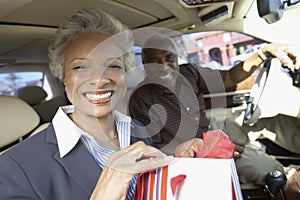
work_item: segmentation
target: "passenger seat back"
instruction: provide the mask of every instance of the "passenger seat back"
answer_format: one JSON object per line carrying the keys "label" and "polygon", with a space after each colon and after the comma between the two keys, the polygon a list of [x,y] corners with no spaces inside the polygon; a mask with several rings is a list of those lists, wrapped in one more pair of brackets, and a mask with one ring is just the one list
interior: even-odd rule
{"label": "passenger seat back", "polygon": [[40,118],[36,111],[27,103],[23,100],[12,96],[0,95],[0,148],[7,146],[30,133],[32,131],[38,126],[40,122]]}
{"label": "passenger seat back", "polygon": [[43,102],[32,107],[39,113],[41,120],[42,123],[51,122],[59,107],[67,104],[67,102],[65,98],[61,96],[57,96],[48,101]]}
{"label": "passenger seat back", "polygon": [[46,101],[46,97],[48,96],[47,92],[42,88],[38,86],[25,86],[27,87],[23,87],[19,89],[18,89],[15,96],[23,100],[29,104],[29,105],[34,106],[39,104],[44,101]]}
{"label": "passenger seat back", "polygon": [[39,115],[41,119],[41,123],[51,122],[59,106],[66,105],[67,101],[65,97],[63,96],[56,96],[49,100],[46,100],[47,95],[46,91],[42,88],[38,86],[28,86],[19,89],[16,94],[16,96],[22,99],[32,106],[36,111]]}

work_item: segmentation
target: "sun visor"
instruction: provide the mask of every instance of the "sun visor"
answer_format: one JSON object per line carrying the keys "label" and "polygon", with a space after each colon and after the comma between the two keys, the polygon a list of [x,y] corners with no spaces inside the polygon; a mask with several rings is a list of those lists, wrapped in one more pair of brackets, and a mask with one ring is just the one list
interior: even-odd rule
{"label": "sun visor", "polygon": [[215,6],[207,7],[199,11],[198,16],[203,24],[207,25],[213,25],[221,22],[226,19],[230,18],[232,16],[233,2],[229,2],[225,4],[220,4],[217,6]]}

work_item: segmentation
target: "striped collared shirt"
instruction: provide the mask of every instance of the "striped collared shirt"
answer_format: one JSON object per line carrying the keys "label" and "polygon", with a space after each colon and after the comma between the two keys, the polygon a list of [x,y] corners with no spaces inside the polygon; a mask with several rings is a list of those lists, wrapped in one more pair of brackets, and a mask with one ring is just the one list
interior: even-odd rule
{"label": "striped collared shirt", "polygon": [[[62,158],[72,150],[75,146],[79,140],[81,140],[95,159],[99,166],[103,169],[111,153],[115,151],[114,149],[110,149],[99,145],[93,137],[78,127],[67,115],[73,113],[75,107],[72,105],[70,106],[63,106],[58,109],[58,111],[53,120],[53,125],[56,133],[58,144],[60,156]],[[130,145],[130,134],[131,118],[117,111],[114,112],[115,123],[119,139],[120,149],[124,149]],[[135,192],[135,185],[137,177],[135,177],[130,183],[126,199],[133,199]]]}

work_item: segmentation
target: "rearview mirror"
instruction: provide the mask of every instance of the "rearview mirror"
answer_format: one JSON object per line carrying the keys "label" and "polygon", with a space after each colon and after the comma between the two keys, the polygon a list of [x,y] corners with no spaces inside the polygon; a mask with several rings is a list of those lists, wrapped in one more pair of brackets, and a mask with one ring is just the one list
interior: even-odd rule
{"label": "rearview mirror", "polygon": [[[259,16],[263,18],[267,23],[271,24],[276,22],[282,18],[283,12],[283,2],[282,4],[281,0],[257,0],[257,5]],[[293,0],[289,0],[291,1]]]}
{"label": "rearview mirror", "polygon": [[288,6],[294,5],[300,2],[300,0],[286,0],[288,1],[284,1],[286,2]]}
{"label": "rearview mirror", "polygon": [[285,4],[288,6],[292,6],[300,2],[300,0],[287,0],[283,1],[281,0],[257,0],[257,5],[259,16],[264,19],[265,19],[266,22],[270,24],[274,23],[281,19],[284,11]]}

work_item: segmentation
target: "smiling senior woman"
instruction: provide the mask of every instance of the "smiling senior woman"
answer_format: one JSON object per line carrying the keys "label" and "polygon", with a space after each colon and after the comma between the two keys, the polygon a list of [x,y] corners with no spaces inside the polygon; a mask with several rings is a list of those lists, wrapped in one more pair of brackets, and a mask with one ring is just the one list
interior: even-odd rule
{"label": "smiling senior woman", "polygon": [[57,32],[53,44],[49,47],[50,67],[52,73],[64,82],[68,98],[73,105],[59,108],[51,124],[44,130],[9,150],[0,156],[0,199],[24,198],[29,199],[106,199],[133,199],[135,191],[135,182],[138,173],[166,165],[171,162],[172,157],[168,157],[158,150],[145,144],[146,139],[135,137],[139,131],[132,126],[130,117],[124,115],[116,110],[118,103],[126,94],[126,72],[134,61],[132,51],[133,38],[130,31],[115,18],[103,12],[99,12],[93,9],[84,9],[77,12],[62,23]]}

